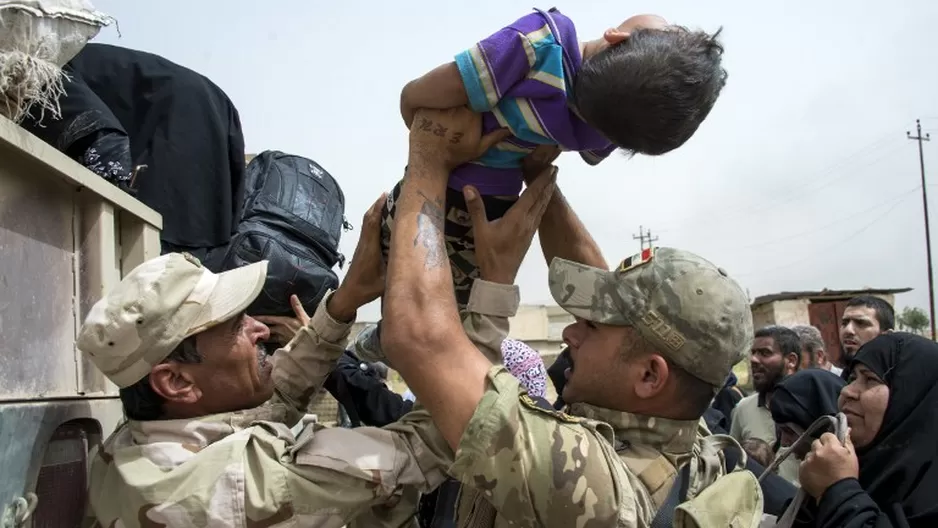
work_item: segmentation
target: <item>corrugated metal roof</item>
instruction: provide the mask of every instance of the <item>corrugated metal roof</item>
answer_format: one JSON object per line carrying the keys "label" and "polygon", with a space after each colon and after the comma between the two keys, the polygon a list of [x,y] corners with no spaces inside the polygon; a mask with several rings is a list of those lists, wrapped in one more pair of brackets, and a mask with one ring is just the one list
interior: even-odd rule
{"label": "corrugated metal roof", "polygon": [[861,295],[881,295],[905,293],[912,290],[912,288],[907,288],[881,289],[872,289],[872,288],[853,290],[830,290],[826,289],[818,291],[783,292],[759,296],[752,303],[753,307],[777,301],[789,300],[806,298],[812,301],[833,300],[838,300],[847,299]]}

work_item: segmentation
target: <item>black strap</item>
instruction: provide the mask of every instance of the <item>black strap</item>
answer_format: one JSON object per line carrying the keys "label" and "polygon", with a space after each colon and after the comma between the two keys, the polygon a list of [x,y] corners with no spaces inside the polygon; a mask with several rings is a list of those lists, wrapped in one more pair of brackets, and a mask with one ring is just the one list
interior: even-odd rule
{"label": "black strap", "polygon": [[690,464],[688,463],[681,469],[664,502],[659,508],[654,518],[651,523],[650,528],[669,528],[672,526],[674,513],[678,505],[687,500],[687,496],[690,478]]}

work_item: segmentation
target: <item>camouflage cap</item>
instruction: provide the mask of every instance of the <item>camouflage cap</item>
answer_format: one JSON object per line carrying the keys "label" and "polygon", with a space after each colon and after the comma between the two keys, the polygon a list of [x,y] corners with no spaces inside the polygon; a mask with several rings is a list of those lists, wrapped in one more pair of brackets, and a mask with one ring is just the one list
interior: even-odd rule
{"label": "camouflage cap", "polygon": [[188,254],[170,253],[147,261],[135,268],[110,292],[93,306],[79,331],[77,346],[117,387],[127,387],[145,377],[154,365],[159,364],[186,338],[232,318],[246,309],[260,293],[266,280],[267,260],[218,274],[212,273],[195,258]]}
{"label": "camouflage cap", "polygon": [[733,366],[744,358],[749,350],[753,334],[752,316],[747,296],[738,284],[723,270],[706,260],[690,252],[669,248],[649,249],[626,259],[612,272],[561,259],[554,259],[550,266],[549,280],[552,296],[561,307],[576,317],[602,324],[634,327],[665,356],[692,375],[717,387],[721,387]]}

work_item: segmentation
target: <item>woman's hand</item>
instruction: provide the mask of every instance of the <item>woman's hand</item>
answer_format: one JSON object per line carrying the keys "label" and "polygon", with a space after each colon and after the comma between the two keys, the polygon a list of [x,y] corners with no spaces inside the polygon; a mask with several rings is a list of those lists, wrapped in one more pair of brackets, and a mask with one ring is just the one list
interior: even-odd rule
{"label": "woman's hand", "polygon": [[848,478],[858,478],[859,470],[859,464],[850,436],[849,428],[843,445],[834,434],[826,433],[812,443],[811,450],[800,466],[799,479],[801,485],[804,490],[817,500],[821,498],[826,490],[835,483]]}

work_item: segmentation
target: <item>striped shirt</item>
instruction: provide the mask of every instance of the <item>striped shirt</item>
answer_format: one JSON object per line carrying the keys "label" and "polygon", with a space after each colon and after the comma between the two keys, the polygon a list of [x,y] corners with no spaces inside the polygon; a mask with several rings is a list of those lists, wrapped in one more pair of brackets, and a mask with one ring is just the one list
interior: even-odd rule
{"label": "striped shirt", "polygon": [[521,161],[539,144],[558,144],[565,150],[579,151],[584,160],[594,166],[616,149],[614,145],[580,118],[569,104],[575,77],[583,63],[574,23],[555,9],[546,12],[539,10],[523,17],[456,56],[455,60],[467,92],[472,109],[483,114],[483,131],[487,133],[507,126],[513,135],[487,151],[480,159],[457,168],[450,177],[450,187],[460,189],[467,184],[475,185],[483,195],[517,195],[522,187]]}

